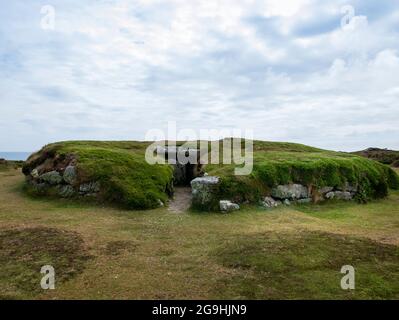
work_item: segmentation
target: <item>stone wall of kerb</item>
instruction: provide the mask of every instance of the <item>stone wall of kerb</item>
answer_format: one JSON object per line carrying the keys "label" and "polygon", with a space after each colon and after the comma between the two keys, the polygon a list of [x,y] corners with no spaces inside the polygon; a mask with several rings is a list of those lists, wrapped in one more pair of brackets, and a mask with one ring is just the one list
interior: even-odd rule
{"label": "stone wall of kerb", "polygon": [[28,172],[25,172],[27,182],[37,194],[46,194],[57,195],[63,198],[82,197],[97,197],[100,191],[100,183],[95,181],[80,183],[78,178],[77,161],[74,157],[67,157],[61,161],[57,161],[57,158],[48,158]]}
{"label": "stone wall of kerb", "polygon": [[[296,203],[307,203],[323,201],[331,199],[344,200],[348,201],[353,199],[357,192],[357,188],[348,184],[342,189],[331,187],[317,188],[305,186],[300,184],[288,184],[286,185],[279,185],[271,189],[270,194],[263,197],[260,202],[260,205],[266,208],[272,208],[281,205],[290,205]],[[191,181],[192,193],[192,201],[193,207],[206,210],[216,210],[220,205],[220,201],[229,201],[225,199],[220,199],[220,187],[221,179],[216,176],[206,176],[197,178]]]}

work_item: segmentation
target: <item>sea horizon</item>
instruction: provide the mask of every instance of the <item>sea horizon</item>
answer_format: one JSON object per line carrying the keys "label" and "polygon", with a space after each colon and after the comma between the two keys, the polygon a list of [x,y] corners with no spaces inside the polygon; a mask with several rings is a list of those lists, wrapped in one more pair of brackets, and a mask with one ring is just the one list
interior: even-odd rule
{"label": "sea horizon", "polygon": [[29,156],[32,152],[24,152],[26,151],[20,152],[12,152],[0,151],[0,159],[4,159],[10,161],[25,161]]}

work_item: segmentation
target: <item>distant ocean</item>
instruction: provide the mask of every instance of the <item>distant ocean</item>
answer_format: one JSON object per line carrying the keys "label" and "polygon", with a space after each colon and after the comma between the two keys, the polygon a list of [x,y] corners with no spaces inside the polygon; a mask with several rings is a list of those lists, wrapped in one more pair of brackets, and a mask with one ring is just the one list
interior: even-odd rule
{"label": "distant ocean", "polygon": [[3,159],[12,161],[13,160],[15,161],[20,160],[24,161],[28,158],[31,153],[32,152],[1,152],[0,150],[0,158],[4,158]]}

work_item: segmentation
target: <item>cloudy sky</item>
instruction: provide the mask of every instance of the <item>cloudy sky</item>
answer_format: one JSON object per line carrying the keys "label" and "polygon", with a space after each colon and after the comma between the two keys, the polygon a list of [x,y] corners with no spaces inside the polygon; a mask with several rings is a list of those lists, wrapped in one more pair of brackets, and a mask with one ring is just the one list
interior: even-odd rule
{"label": "cloudy sky", "polygon": [[148,130],[153,128],[166,129],[167,121],[177,121],[178,129],[252,129],[257,139],[298,142],[336,150],[354,150],[372,146],[399,148],[399,4],[397,0],[338,0],[334,1],[310,0],[200,0],[119,0],[86,1],[76,0],[0,0],[0,151],[33,151],[50,142],[74,139],[143,140]]}

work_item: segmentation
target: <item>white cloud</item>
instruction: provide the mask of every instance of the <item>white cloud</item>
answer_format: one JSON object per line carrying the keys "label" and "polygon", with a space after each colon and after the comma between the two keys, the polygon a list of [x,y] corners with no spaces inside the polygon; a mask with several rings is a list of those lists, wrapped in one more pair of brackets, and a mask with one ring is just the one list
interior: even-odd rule
{"label": "white cloud", "polygon": [[0,140],[0,150],[31,150],[51,141],[71,139],[142,139],[149,128],[165,128],[168,120],[177,120],[179,127],[198,129],[225,127],[254,129],[256,138],[294,141],[335,149],[357,149],[373,145],[384,147],[399,148],[398,134],[399,111],[397,107],[399,80],[399,63],[396,20],[398,12],[389,10],[376,17],[361,6],[372,1],[353,1],[356,15],[345,28],[341,28],[341,7],[347,2],[339,0],[333,5],[324,1],[259,1],[255,0],[235,1],[227,0],[213,1],[124,1],[76,2],[58,1],[56,5],[56,30],[52,32],[40,30],[40,3],[10,2],[0,16],[0,107],[3,115],[0,121],[0,135],[5,136],[14,133],[11,138]]}

